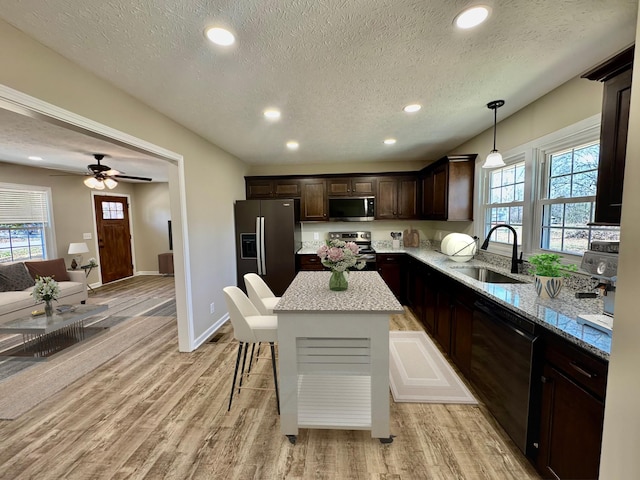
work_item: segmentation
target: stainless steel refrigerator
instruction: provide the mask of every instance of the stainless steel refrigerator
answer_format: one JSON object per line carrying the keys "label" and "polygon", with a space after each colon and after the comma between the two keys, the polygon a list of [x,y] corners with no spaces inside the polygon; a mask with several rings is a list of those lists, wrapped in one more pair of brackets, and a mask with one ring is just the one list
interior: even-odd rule
{"label": "stainless steel refrigerator", "polygon": [[277,296],[281,296],[294,278],[296,273],[295,255],[301,246],[301,229],[299,219],[299,199],[287,199],[283,200],[248,200],[236,201],[234,208],[235,218],[237,281],[238,286],[246,291],[243,276],[251,272],[259,274]]}

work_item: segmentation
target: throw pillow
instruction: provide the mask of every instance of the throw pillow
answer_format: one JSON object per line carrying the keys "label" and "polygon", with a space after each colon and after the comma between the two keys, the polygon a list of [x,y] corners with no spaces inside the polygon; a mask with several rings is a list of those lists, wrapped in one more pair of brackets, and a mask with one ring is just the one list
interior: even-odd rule
{"label": "throw pillow", "polygon": [[18,291],[24,290],[35,285],[34,279],[30,275],[24,263],[18,262],[19,263],[4,264],[0,264],[0,292]]}
{"label": "throw pillow", "polygon": [[37,276],[44,277],[51,277],[58,282],[70,280],[64,261],[64,259],[60,258],[59,259],[25,262],[26,267],[34,280]]}

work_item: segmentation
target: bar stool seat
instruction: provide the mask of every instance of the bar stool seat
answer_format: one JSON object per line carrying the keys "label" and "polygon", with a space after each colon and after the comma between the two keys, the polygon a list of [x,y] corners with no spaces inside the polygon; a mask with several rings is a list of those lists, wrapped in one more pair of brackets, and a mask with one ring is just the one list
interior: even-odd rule
{"label": "bar stool seat", "polygon": [[249,298],[253,303],[262,315],[273,315],[273,310],[280,299],[273,292],[260,276],[254,273],[249,273],[244,275],[244,279],[247,292]]}

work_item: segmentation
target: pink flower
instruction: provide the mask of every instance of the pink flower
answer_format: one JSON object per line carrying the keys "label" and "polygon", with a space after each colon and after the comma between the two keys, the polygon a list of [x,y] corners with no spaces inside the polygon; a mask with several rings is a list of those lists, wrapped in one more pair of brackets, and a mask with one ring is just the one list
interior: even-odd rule
{"label": "pink flower", "polygon": [[344,255],[344,253],[342,249],[338,247],[331,247],[328,252],[327,256],[330,261],[337,262],[343,259]]}
{"label": "pink flower", "polygon": [[359,246],[356,243],[352,242],[347,242],[346,244],[346,248],[349,248],[354,254],[358,254],[359,250]]}
{"label": "pink flower", "polygon": [[327,245],[323,245],[318,249],[317,254],[321,259],[325,259],[329,250],[329,248]]}

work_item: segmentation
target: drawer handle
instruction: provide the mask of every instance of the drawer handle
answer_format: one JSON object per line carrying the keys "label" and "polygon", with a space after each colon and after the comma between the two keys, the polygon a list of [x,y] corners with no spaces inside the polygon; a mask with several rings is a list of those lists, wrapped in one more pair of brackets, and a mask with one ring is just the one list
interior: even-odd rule
{"label": "drawer handle", "polygon": [[597,376],[595,373],[591,373],[586,370],[582,368],[574,362],[570,362],[570,366],[578,372],[588,378],[593,378]]}

